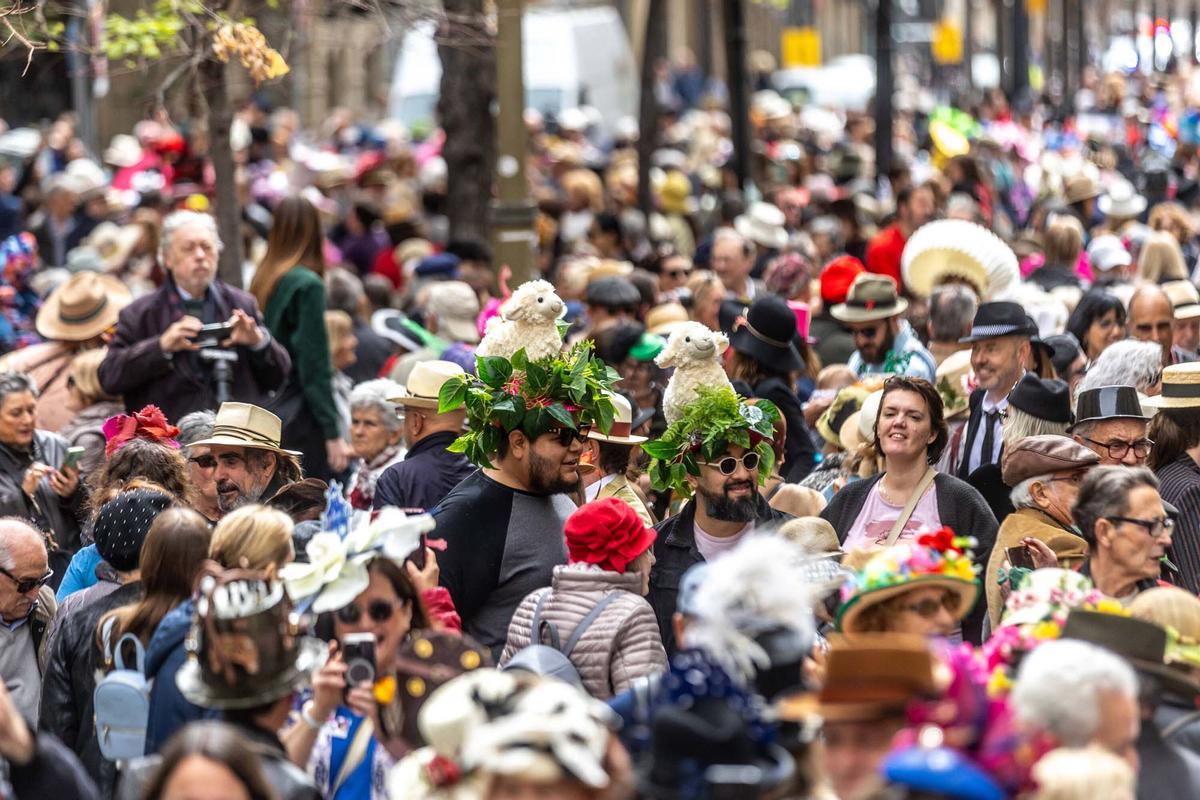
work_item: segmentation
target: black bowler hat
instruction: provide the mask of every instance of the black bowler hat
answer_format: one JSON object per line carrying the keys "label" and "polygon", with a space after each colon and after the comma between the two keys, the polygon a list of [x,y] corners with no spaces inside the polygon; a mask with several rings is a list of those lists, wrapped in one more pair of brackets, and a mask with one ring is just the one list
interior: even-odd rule
{"label": "black bowler hat", "polygon": [[1010,392],[1008,399],[1010,405],[1036,418],[1052,422],[1067,423],[1071,421],[1070,393],[1068,383],[1057,379],[1043,379],[1027,372]]}
{"label": "black bowler hat", "polygon": [[637,307],[641,301],[641,295],[630,281],[620,276],[606,276],[594,280],[588,284],[585,294],[585,302],[590,305],[606,308],[611,310]]}
{"label": "black bowler hat", "polygon": [[1136,419],[1144,421],[1148,419],[1143,412],[1135,387],[1129,386],[1105,386],[1079,392],[1076,402],[1075,427],[1086,422],[1116,419]]}
{"label": "black bowler hat", "polygon": [[750,307],[744,322],[734,330],[730,339],[731,346],[738,352],[753,358],[765,366],[777,372],[803,371],[804,363],[792,342],[797,333],[796,317],[783,299],[772,294],[756,300]]}
{"label": "black bowler hat", "polygon": [[1037,327],[1021,305],[1013,302],[1001,301],[982,303],[978,309],[972,325],[970,335],[959,339],[959,343],[969,343],[1006,336],[1017,335],[1034,338],[1038,333]]}

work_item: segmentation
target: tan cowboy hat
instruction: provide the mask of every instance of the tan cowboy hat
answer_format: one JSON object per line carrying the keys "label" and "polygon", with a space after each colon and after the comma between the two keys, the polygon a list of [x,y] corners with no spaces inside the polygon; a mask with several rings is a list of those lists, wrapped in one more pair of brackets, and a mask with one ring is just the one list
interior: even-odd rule
{"label": "tan cowboy hat", "polygon": [[592,428],[588,434],[589,438],[599,441],[618,444],[635,445],[647,441],[647,437],[632,435],[633,412],[631,404],[624,396],[614,393],[609,393],[609,398],[613,403],[615,411],[613,424],[609,434],[605,435],[596,428]]}
{"label": "tan cowboy hat", "polygon": [[442,387],[449,379],[465,375],[464,368],[453,362],[438,360],[419,361],[410,372],[405,388],[405,394],[398,397],[388,398],[390,402],[400,406],[437,410],[439,403],[439,393]]}
{"label": "tan cowboy hat", "polygon": [[36,331],[45,339],[63,341],[86,341],[102,334],[117,323],[120,311],[132,301],[131,292],[121,281],[111,276],[85,271],[74,274],[57,287],[43,302],[36,319]]}
{"label": "tan cowboy hat", "polygon": [[193,446],[226,446],[255,448],[298,457],[304,455],[297,451],[286,450],[281,447],[281,419],[273,413],[253,404],[238,402],[225,402],[220,406],[214,421],[212,435],[207,439],[193,443]]}
{"label": "tan cowboy hat", "polygon": [[860,273],[854,280],[849,289],[845,302],[833,306],[830,311],[831,315],[839,321],[849,323],[874,321],[891,318],[901,314],[908,308],[908,300],[898,296],[896,284],[890,277],[872,273]]}
{"label": "tan cowboy hat", "polygon": [[646,316],[646,324],[648,332],[660,336],[669,337],[672,332],[690,321],[687,310],[680,303],[664,303],[651,308]]}

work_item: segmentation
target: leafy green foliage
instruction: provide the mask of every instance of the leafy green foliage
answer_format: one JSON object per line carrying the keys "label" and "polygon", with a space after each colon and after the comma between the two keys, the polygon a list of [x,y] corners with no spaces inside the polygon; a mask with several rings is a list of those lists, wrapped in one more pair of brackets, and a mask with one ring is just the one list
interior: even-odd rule
{"label": "leafy green foliage", "polygon": [[615,409],[608,394],[619,379],[618,373],[593,355],[591,342],[580,342],[566,354],[531,361],[523,349],[516,352],[511,360],[494,356],[481,356],[476,359],[476,375],[453,378],[444,384],[439,394],[439,414],[466,407],[468,431],[459,437],[449,449],[464,454],[475,464],[488,468],[501,440],[514,430],[522,430],[531,440],[556,427],[578,428],[580,424],[591,423],[605,433],[611,430]]}
{"label": "leafy green foliage", "polygon": [[770,475],[774,466],[773,427],[780,415],[774,404],[765,400],[757,400],[751,405],[727,387],[700,387],[697,398],[686,407],[684,416],[668,427],[660,438],[641,445],[642,449],[651,459],[649,471],[653,486],[658,490],[672,489],[681,496],[690,496],[691,488],[687,481],[687,475],[699,477],[701,463],[718,461],[732,444],[757,452],[760,458],[758,474],[760,484]]}

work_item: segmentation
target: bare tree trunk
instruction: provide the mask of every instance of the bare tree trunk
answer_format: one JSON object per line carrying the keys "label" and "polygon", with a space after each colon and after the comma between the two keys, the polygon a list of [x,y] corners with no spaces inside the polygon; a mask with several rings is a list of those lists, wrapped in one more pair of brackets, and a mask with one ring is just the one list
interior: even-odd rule
{"label": "bare tree trunk", "polygon": [[447,187],[446,208],[449,224],[449,236],[487,242],[490,235],[490,218],[496,143],[496,125],[492,110],[495,93],[496,66],[493,36],[486,23],[483,0],[443,0],[448,21],[439,32],[438,48],[442,66],[438,116],[446,137],[442,152],[447,167]]}
{"label": "bare tree trunk", "polygon": [[666,4],[661,0],[650,0],[647,4],[647,16],[642,56],[639,120],[640,135],[638,142],[638,206],[648,219],[653,210],[652,195],[649,174],[652,155],[658,144],[659,108],[655,90],[656,63],[665,56],[667,35]]}
{"label": "bare tree trunk", "polygon": [[215,173],[215,205],[218,231],[223,244],[217,273],[221,281],[242,289],[242,274],[243,256],[240,206],[237,196],[235,170],[230,138],[230,128],[233,116],[227,88],[224,64],[210,57],[199,64],[199,75],[203,94],[208,104],[208,124],[210,153]]}

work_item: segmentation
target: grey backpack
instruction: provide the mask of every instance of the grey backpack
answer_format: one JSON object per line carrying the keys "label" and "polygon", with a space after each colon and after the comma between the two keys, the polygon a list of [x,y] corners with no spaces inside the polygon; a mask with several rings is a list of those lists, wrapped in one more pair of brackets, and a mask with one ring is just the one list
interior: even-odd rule
{"label": "grey backpack", "polygon": [[[111,650],[112,670],[98,681],[93,696],[95,729],[101,753],[107,760],[114,761],[136,758],[144,755],[146,731],[149,715],[151,681],[146,678],[144,671],[145,652],[142,643],[131,633],[122,636]],[[105,659],[109,661],[109,642],[113,621],[109,619],[102,632]],[[134,667],[126,668],[122,652],[127,642],[131,645],[136,655]]]}
{"label": "grey backpack", "polygon": [[[582,618],[565,643],[561,644],[559,634],[555,625],[541,616],[544,604],[552,590],[546,589],[538,598],[534,610],[531,628],[531,644],[518,651],[502,669],[507,670],[521,670],[544,676],[557,678],[582,689],[582,681],[577,669],[570,660],[570,655],[584,634],[600,615],[608,604],[617,598],[617,592],[608,593]],[[549,635],[549,646],[542,643],[544,632]]]}

